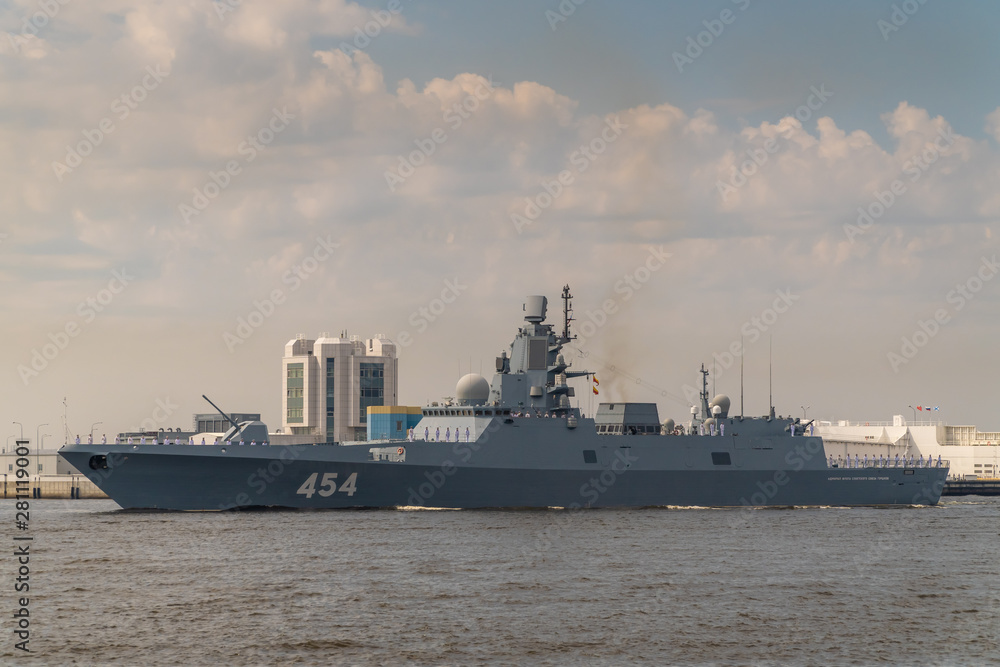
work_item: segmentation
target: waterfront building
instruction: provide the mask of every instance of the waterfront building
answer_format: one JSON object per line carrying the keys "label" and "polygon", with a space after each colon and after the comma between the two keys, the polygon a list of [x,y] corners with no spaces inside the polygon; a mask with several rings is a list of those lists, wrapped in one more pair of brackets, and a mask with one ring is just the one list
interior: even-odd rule
{"label": "waterfront building", "polygon": [[324,333],[317,339],[307,339],[301,334],[286,344],[282,367],[282,432],[297,435],[309,435],[321,442],[343,442],[367,439],[367,409],[372,406],[392,406],[396,404],[398,392],[396,345],[381,334],[365,340],[344,334],[335,338]]}

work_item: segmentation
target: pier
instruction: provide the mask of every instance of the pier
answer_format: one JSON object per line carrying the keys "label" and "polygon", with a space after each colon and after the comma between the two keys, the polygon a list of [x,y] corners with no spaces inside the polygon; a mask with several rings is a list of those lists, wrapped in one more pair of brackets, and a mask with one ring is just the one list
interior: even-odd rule
{"label": "pier", "polygon": [[[31,477],[29,485],[31,499],[107,499],[107,495],[85,476],[78,475],[38,475]],[[16,477],[12,474],[3,474],[3,499],[13,499],[17,496]],[[21,489],[25,488],[22,483]]]}

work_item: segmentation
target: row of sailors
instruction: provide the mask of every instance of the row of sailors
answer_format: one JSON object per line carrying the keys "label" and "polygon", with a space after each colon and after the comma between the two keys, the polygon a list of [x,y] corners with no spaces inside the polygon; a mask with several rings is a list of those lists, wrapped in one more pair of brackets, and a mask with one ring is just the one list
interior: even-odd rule
{"label": "row of sailors", "polygon": [[[894,461],[887,456],[880,454],[878,459],[875,459],[873,454],[871,461],[872,467],[925,467],[929,468],[934,466],[933,456],[928,455],[925,466],[924,456],[921,454],[918,460],[911,453],[908,463],[905,455],[900,460],[900,454],[896,454]],[[853,462],[849,455],[845,461],[839,455],[835,463],[832,453],[829,457],[829,467],[843,467],[852,468],[870,467],[867,452],[862,460],[856,453]],[[936,467],[942,467],[942,459],[939,454],[936,463]]]}
{"label": "row of sailors", "polygon": [[[184,444],[180,436],[172,441],[167,436],[162,444],[167,445],[179,445]],[[147,444],[145,436],[141,436],[138,443],[143,445]],[[126,440],[126,444],[134,444],[133,437],[129,435]],[[188,440],[186,444],[191,445],[195,444],[193,436],[189,436]],[[120,436],[116,436],[115,440],[115,444],[122,444],[122,440]],[[159,445],[158,439],[154,435],[151,445]],[[75,440],[75,444],[81,444],[81,440],[78,434]],[[243,446],[247,444],[244,440],[238,440],[238,445]],[[88,444],[94,444],[92,435],[88,437]],[[106,435],[102,437],[102,444],[107,444],[107,440]],[[206,446],[206,440],[202,436],[200,444]],[[233,440],[226,440],[225,445],[233,445]],[[254,446],[258,445],[254,439],[248,444]],[[265,441],[260,444],[267,447],[269,442]],[[212,444],[222,444],[218,440]]]}
{"label": "row of sailors", "polygon": [[[715,436],[717,435],[724,436],[725,422],[720,422],[717,429],[715,424],[710,424],[707,428],[704,423],[699,424],[698,430],[698,434],[702,436],[708,435]],[[792,424],[790,430],[791,436],[800,435],[804,435],[805,427],[797,424]],[[814,425],[810,423],[808,426],[809,435],[813,437],[814,431]]]}
{"label": "row of sailors", "polygon": [[[451,428],[447,427],[445,431],[444,442],[460,442],[460,431],[459,427],[455,427],[454,432],[454,440],[452,440]],[[440,427],[436,427],[433,441],[437,442],[441,440],[441,431]],[[425,427],[423,441],[431,441],[429,427]],[[407,433],[408,441],[413,442],[415,437],[414,430],[412,427]],[[470,428],[467,426],[464,434],[466,443],[470,441]]]}
{"label": "row of sailors", "polygon": [[532,415],[530,411],[523,411],[525,412],[518,411],[512,412],[510,416],[517,417],[529,418],[533,416],[538,418],[566,418],[567,414],[561,414],[561,415],[553,413],[551,415],[547,410],[543,415],[539,410],[535,410],[535,414]]}

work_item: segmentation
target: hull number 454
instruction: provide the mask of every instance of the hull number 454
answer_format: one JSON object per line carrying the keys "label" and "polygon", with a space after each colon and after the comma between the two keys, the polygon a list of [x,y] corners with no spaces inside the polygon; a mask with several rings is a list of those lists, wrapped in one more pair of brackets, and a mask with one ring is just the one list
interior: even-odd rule
{"label": "hull number 454", "polygon": [[354,495],[356,491],[356,485],[357,473],[352,473],[338,488],[337,473],[328,473],[323,474],[317,488],[317,481],[319,478],[319,473],[312,473],[299,488],[296,493],[304,496],[310,499],[316,492],[322,497],[328,497],[332,495],[336,492],[346,493],[349,497]]}

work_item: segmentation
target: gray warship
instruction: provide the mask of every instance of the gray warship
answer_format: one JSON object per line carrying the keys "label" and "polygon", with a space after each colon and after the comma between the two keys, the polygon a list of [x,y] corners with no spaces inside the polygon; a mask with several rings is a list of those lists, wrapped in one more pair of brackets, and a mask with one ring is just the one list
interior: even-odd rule
{"label": "gray warship", "polygon": [[[64,446],[59,453],[124,509],[217,510],[264,507],[293,508],[586,508],[672,506],[739,507],[937,505],[949,470],[947,461],[834,461],[826,452],[821,438],[810,435],[812,424],[773,416],[747,417],[730,415],[730,400],[723,395],[708,399],[707,374],[702,365],[701,406],[692,407],[689,423],[660,422],[654,403],[602,403],[593,418],[570,404],[575,390],[567,381],[594,375],[587,370],[572,370],[562,351],[571,342],[572,294],[564,287],[562,332],[546,322],[547,298],[531,295],[522,306],[524,320],[511,345],[498,356],[492,383],[472,374],[461,379],[453,403],[423,407],[420,420],[405,439],[306,445],[76,444]],[[267,427],[259,422],[234,423],[220,443],[267,440]]]}

